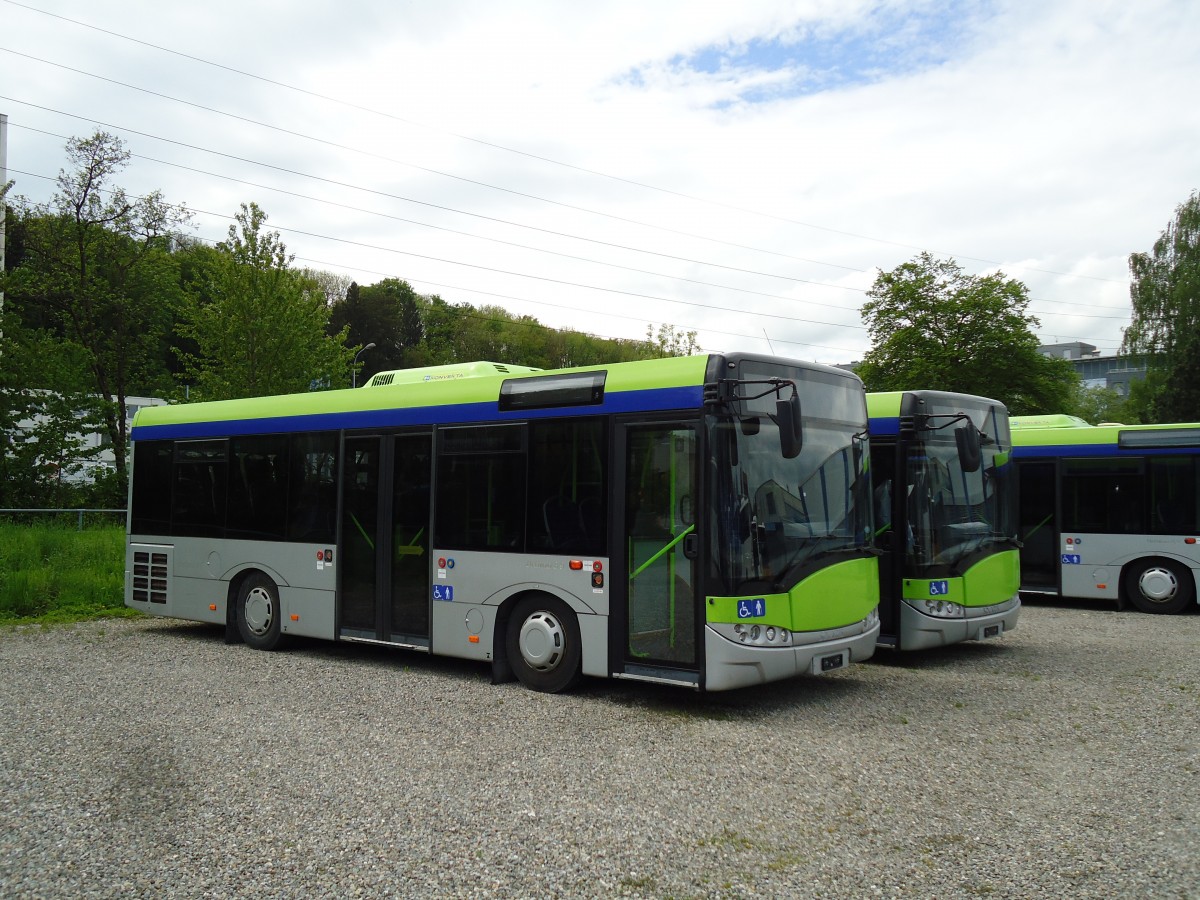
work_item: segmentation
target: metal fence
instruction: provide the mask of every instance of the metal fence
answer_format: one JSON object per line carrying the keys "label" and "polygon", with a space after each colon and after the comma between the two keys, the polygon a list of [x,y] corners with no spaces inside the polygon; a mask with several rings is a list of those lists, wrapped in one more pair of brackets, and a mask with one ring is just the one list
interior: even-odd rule
{"label": "metal fence", "polygon": [[114,515],[125,515],[126,509],[96,509],[74,508],[67,509],[59,508],[9,508],[0,510],[0,516],[11,516],[21,518],[27,515],[66,515],[73,514],[77,516],[77,529],[82,530],[84,526],[84,516],[93,514],[101,516]]}

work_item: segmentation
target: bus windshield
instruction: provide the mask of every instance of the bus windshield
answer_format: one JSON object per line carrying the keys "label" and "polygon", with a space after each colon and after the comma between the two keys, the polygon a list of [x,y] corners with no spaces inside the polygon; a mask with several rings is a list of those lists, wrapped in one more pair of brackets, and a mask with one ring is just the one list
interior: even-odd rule
{"label": "bus windshield", "polygon": [[[999,543],[1012,543],[1016,541],[1015,491],[1003,487],[1005,480],[1015,477],[1007,418],[990,405],[969,406],[960,401],[952,407],[930,403],[918,440],[913,442],[907,462],[908,513],[910,526],[906,548],[906,561],[913,574],[960,574],[956,565]],[[964,471],[954,431],[967,425],[968,418],[980,432],[981,463],[976,471]]]}
{"label": "bus windshield", "polygon": [[739,374],[743,380],[761,380],[776,377],[794,380],[801,398],[803,445],[799,456],[787,460],[781,453],[778,429],[773,419],[775,395],[739,402],[735,415],[713,419],[710,424],[711,459],[709,496],[714,498],[711,559],[715,577],[714,589],[731,595],[787,591],[811,571],[831,562],[830,555],[863,552],[870,529],[869,483],[866,468],[866,409],[859,381],[836,374],[746,360]]}

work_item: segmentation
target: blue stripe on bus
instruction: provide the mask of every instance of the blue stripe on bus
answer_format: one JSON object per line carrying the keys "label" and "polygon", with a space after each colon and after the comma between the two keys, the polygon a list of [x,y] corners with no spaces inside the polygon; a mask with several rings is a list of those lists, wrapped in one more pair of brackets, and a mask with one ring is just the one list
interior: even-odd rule
{"label": "blue stripe on bus", "polygon": [[387,428],[416,425],[496,422],[567,416],[625,413],[679,409],[699,410],[704,390],[698,385],[681,387],[607,393],[601,405],[522,410],[500,412],[497,401],[448,405],[345,411],[262,418],[137,426],[131,430],[131,440],[212,438],[243,435]]}
{"label": "blue stripe on bus", "polygon": [[872,417],[869,421],[869,433],[873,436],[897,436],[899,433],[899,417]]}
{"label": "blue stripe on bus", "polygon": [[1114,444],[1093,444],[1091,445],[1054,445],[1032,446],[1013,446],[1013,458],[1024,459],[1069,457],[1074,458],[1135,458],[1153,456],[1200,455],[1200,447],[1182,448],[1119,448]]}

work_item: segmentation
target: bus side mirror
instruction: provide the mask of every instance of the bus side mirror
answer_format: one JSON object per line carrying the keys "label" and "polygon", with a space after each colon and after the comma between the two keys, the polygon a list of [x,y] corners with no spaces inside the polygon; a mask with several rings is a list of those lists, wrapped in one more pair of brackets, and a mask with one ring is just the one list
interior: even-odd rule
{"label": "bus side mirror", "polygon": [[974,423],[968,420],[966,424],[955,429],[955,436],[960,463],[963,471],[969,473],[979,471],[982,456],[981,449],[980,434]]}
{"label": "bus side mirror", "polygon": [[800,454],[802,447],[802,434],[800,400],[797,393],[794,391],[789,399],[780,398],[776,400],[776,423],[779,430],[781,454],[786,459],[793,459]]}

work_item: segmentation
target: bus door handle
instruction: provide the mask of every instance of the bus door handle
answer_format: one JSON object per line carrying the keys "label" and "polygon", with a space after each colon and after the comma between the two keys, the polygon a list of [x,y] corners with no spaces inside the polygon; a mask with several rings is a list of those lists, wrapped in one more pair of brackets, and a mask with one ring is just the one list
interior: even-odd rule
{"label": "bus door handle", "polygon": [[684,538],[683,545],[683,552],[685,557],[689,559],[694,559],[698,556],[699,546],[698,536],[694,530]]}

